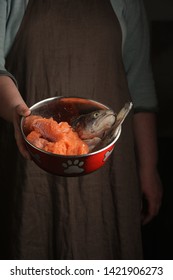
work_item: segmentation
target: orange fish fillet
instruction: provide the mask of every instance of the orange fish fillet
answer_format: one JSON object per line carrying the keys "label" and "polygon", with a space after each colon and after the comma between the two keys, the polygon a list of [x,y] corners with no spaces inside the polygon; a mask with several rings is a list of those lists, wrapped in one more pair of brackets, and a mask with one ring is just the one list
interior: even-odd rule
{"label": "orange fish fillet", "polygon": [[82,141],[78,135],[67,122],[62,122],[58,123],[52,118],[47,119],[40,116],[30,115],[32,116],[27,117],[24,124],[24,131],[27,136],[27,140],[35,146],[48,152],[64,155],[76,155],[87,154],[89,151],[88,145],[83,141]]}

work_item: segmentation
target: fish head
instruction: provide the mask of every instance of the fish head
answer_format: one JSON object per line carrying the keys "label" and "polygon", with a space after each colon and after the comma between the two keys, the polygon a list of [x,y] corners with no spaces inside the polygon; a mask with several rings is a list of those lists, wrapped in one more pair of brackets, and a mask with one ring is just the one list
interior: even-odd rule
{"label": "fish head", "polygon": [[78,134],[80,138],[84,140],[89,139],[96,137],[102,138],[106,132],[107,131],[112,127],[116,120],[116,116],[114,112],[111,110],[107,110],[101,109],[103,110],[97,110],[90,113],[81,115],[72,122],[72,126],[74,129]]}

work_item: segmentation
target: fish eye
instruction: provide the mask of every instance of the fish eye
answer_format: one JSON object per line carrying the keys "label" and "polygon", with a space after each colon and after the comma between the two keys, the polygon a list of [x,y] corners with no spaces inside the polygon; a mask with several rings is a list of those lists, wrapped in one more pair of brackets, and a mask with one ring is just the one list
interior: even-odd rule
{"label": "fish eye", "polygon": [[99,116],[99,112],[95,112],[93,115],[94,118],[97,118]]}

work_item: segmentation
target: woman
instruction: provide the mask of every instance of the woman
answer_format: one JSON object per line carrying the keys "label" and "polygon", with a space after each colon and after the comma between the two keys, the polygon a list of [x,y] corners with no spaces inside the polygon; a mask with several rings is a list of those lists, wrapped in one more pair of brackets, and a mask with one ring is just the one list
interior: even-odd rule
{"label": "woman", "polygon": [[[61,1],[50,0],[10,1],[0,1],[1,61],[0,91],[1,97],[0,112],[1,116],[5,121],[1,120],[1,132],[3,136],[1,143],[2,154],[1,163],[1,179],[4,183],[4,188],[8,190],[10,204],[7,208],[10,222],[9,233],[11,244],[9,256],[15,259],[142,259],[141,230],[141,192],[147,203],[146,211],[142,211],[142,223],[148,223],[158,212],[161,201],[161,185],[157,170],[157,152],[156,143],[155,112],[157,105],[151,72],[148,60],[149,54],[148,37],[145,14],[142,1],[134,0],[127,1],[123,0]],[[73,95],[90,98],[106,104],[117,112],[121,109],[125,102],[131,99],[134,105],[134,114],[128,117],[123,127],[122,133],[115,150],[107,164],[101,169],[93,174],[77,178],[68,179],[50,175],[38,168],[32,161],[23,159],[15,146],[12,128],[7,121],[13,123],[16,141],[20,152],[25,158],[29,156],[22,141],[19,126],[20,116],[26,116],[30,114],[28,107],[40,100],[55,95],[69,96]],[[138,176],[136,169],[136,154],[137,158]],[[138,184],[139,180],[141,189]]]}

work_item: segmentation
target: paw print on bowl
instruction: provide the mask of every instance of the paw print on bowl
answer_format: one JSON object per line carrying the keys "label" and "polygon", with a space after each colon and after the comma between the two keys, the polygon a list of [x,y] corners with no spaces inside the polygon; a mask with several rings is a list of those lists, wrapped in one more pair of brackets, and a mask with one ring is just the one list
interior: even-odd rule
{"label": "paw print on bowl", "polygon": [[109,152],[109,150],[105,153],[103,161],[106,162],[104,161],[108,161],[107,160],[113,151],[114,150],[110,150]]}
{"label": "paw print on bowl", "polygon": [[83,172],[85,170],[81,167],[84,165],[84,162],[77,159],[73,161],[72,160],[68,160],[68,161],[63,163],[62,165],[64,168],[64,173],[69,174],[79,174]]}

